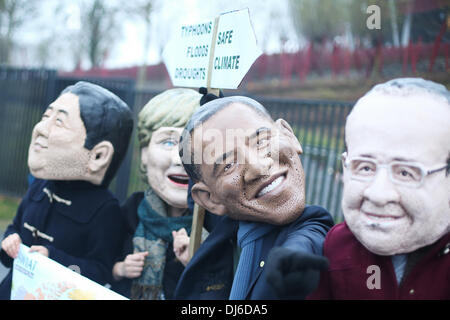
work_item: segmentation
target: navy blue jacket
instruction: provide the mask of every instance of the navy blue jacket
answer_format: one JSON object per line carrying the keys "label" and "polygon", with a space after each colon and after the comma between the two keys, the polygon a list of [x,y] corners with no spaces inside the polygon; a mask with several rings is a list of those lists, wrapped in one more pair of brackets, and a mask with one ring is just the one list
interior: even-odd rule
{"label": "navy blue jacket", "polygon": [[[111,281],[114,259],[118,254],[123,242],[124,228],[125,224],[120,213],[119,201],[106,189],[83,181],[59,181],[59,182],[35,179],[21,203],[12,224],[6,229],[4,237],[17,232],[26,246],[39,245],[45,246],[49,251],[49,257],[65,266],[77,265],[82,275],[102,285]],[[9,299],[11,287],[12,271],[8,274],[0,285],[0,299]],[[0,254],[0,261],[7,267],[11,267],[13,260],[1,249]],[[30,231],[30,227],[35,228],[46,235],[52,237],[51,241],[45,237],[40,236]]]}
{"label": "navy blue jacket", "polygon": [[[213,299],[228,300],[234,276],[234,266],[236,262],[233,258],[236,245],[236,239],[239,222],[224,216],[217,224],[205,241],[199,248],[185,269],[180,279],[175,292],[175,299]],[[277,297],[267,282],[264,265],[270,250],[274,247],[280,246],[303,252],[322,255],[322,247],[327,232],[333,225],[333,219],[325,209],[317,206],[307,206],[300,217],[288,225],[278,226],[264,238],[263,246],[257,270],[253,276],[245,299],[276,299]]]}

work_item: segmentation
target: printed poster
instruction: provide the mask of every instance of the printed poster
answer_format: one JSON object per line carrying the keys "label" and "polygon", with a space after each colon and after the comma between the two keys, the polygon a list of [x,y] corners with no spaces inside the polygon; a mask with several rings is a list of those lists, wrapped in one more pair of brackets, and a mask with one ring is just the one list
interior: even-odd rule
{"label": "printed poster", "polygon": [[11,295],[11,300],[126,300],[126,298],[99,284],[48,258],[37,252],[29,253],[30,248],[21,244],[19,253],[13,264],[13,271]]}

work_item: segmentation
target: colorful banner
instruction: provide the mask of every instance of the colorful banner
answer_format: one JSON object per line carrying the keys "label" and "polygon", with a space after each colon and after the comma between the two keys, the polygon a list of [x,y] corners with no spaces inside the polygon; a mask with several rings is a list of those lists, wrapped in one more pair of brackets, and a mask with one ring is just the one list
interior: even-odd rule
{"label": "colorful banner", "polygon": [[126,298],[110,290],[48,258],[37,252],[29,252],[30,248],[21,244],[19,253],[13,264],[13,271],[11,295],[11,300],[125,300]]}

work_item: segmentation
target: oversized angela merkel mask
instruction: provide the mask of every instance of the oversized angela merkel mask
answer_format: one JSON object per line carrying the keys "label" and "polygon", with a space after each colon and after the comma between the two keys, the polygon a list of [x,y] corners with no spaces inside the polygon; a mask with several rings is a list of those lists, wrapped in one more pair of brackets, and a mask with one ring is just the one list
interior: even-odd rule
{"label": "oversized angela merkel mask", "polygon": [[201,95],[192,89],[176,88],[165,91],[156,96],[147,103],[139,114],[138,127],[138,135],[141,151],[141,171],[145,180],[157,195],[170,206],[177,208],[187,208],[187,199],[188,177],[182,165],[181,160],[178,154],[178,147],[179,141],[182,131],[195,109],[199,107]]}

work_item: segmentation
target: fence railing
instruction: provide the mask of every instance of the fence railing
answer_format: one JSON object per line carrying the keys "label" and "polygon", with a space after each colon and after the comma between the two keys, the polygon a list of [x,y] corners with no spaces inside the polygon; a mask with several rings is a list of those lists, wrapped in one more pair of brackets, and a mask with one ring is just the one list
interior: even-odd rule
{"label": "fence railing", "polygon": [[[131,108],[134,115],[135,127],[127,154],[110,188],[122,202],[133,192],[144,190],[146,186],[139,173],[140,155],[136,134],[137,116],[144,105],[159,92],[146,90],[136,90],[134,80],[127,79],[78,78],[60,77],[52,70],[40,70],[18,69],[0,66],[0,194],[22,197],[28,188],[27,178],[28,174],[27,157],[32,128],[37,123],[48,104],[55,99],[64,88],[80,80],[84,80],[99,84],[121,97]],[[274,119],[283,118],[290,124],[302,145],[303,153],[301,157],[306,177],[306,203],[320,205],[328,209],[337,221],[341,219],[340,201],[342,192],[340,155],[344,148],[344,128],[345,120],[353,104],[333,101],[315,101],[251,96],[266,107]]]}

